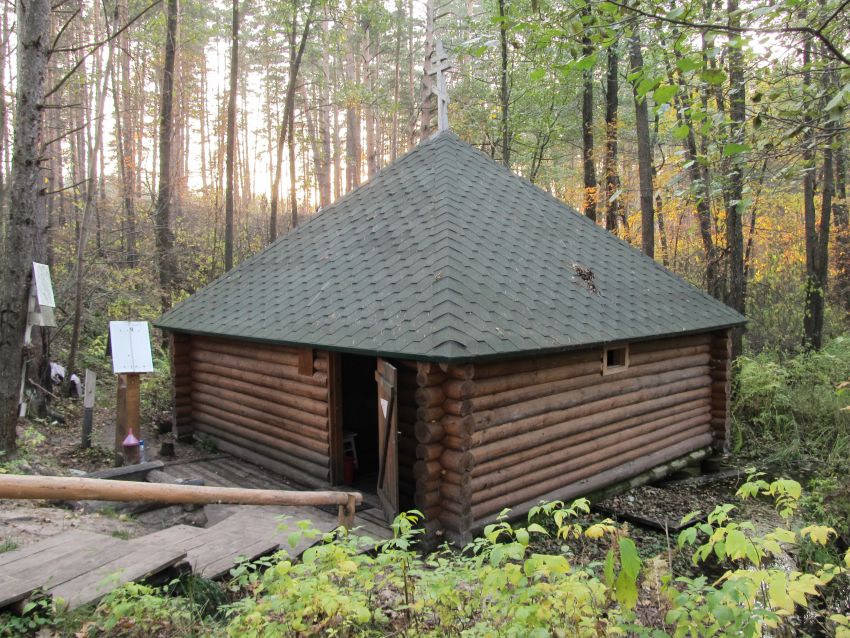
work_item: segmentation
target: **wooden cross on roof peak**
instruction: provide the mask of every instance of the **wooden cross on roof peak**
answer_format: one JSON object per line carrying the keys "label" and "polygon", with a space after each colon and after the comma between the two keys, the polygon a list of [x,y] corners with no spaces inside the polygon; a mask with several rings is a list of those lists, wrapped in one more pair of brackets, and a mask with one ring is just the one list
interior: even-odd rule
{"label": "wooden cross on roof peak", "polygon": [[437,40],[434,49],[431,54],[431,62],[429,75],[436,76],[436,82],[432,83],[432,92],[437,98],[438,107],[437,109],[438,131],[444,131],[449,129],[448,116],[448,104],[449,100],[448,95],[445,76],[445,71],[451,68],[448,58],[441,40]]}

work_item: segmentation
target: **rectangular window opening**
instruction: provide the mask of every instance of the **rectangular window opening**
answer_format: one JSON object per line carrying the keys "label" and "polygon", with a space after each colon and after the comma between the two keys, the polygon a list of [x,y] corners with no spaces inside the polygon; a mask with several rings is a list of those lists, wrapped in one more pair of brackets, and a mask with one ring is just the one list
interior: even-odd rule
{"label": "rectangular window opening", "polygon": [[610,374],[623,371],[627,369],[629,364],[629,353],[628,344],[619,346],[603,348],[603,367],[602,371],[603,375]]}

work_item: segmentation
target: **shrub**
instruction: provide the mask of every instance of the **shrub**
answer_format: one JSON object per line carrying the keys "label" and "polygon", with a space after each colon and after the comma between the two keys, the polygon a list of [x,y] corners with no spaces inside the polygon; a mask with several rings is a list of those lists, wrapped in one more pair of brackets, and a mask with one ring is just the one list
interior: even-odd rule
{"label": "shrub", "polygon": [[774,353],[763,353],[754,357],[740,357],[737,361],[737,384],[732,406],[732,411],[739,449],[769,451],[777,460],[798,460],[808,457],[816,458],[825,473],[847,470],[850,450],[850,412],[846,409],[850,403],[850,394],[843,389],[842,383],[850,380],[850,335],[834,338],[822,351],[802,353],[785,359]]}

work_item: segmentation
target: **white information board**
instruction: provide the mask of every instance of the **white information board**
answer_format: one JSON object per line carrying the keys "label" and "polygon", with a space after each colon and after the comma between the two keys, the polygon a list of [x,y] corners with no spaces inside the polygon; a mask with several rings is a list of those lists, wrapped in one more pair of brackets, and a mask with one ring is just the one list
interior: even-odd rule
{"label": "white information board", "polygon": [[148,323],[143,321],[111,321],[109,327],[109,349],[112,359],[114,373],[144,373],[153,371],[153,365],[150,344]]}
{"label": "white information board", "polygon": [[35,292],[37,297],[38,304],[42,306],[55,307],[55,303],[49,267],[45,264],[33,262],[33,280],[36,288]]}

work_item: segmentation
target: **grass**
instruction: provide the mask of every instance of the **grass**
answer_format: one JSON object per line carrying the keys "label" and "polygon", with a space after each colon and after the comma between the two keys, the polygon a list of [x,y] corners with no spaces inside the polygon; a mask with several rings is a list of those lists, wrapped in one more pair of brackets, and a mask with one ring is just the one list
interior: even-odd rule
{"label": "grass", "polygon": [[131,536],[130,532],[126,530],[114,530],[111,534],[112,537],[117,538],[123,540],[130,540]]}
{"label": "grass", "polygon": [[14,541],[10,539],[6,539],[0,543],[0,554],[12,551],[18,548],[18,544]]}

